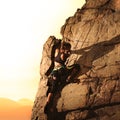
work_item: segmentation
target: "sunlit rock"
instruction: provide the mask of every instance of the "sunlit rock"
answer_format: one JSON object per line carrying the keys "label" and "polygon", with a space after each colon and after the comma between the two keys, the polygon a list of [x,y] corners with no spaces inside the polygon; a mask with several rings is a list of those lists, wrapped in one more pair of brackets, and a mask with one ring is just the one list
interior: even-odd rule
{"label": "sunlit rock", "polygon": [[97,119],[102,120],[119,120],[120,116],[120,11],[119,13],[120,7],[120,0],[86,0],[86,4],[82,8],[77,10],[75,14],[67,19],[65,23],[61,28],[61,33],[63,37],[71,43],[72,47],[72,54],[69,59],[68,65],[75,63],[80,64],[81,70],[78,76],[79,82],[75,83],[71,83],[63,87],[55,97],[54,100],[54,105],[55,111],[46,117],[43,111],[47,96],[46,97],[46,93],[48,88],[47,83],[47,76],[45,76],[45,73],[49,67],[52,63],[51,53],[53,44],[58,40],[52,36],[48,38],[48,39],[44,45],[42,58],[41,63],[41,68],[40,72],[41,76],[39,87],[34,104],[32,114],[31,120],[84,120],[93,120]]}

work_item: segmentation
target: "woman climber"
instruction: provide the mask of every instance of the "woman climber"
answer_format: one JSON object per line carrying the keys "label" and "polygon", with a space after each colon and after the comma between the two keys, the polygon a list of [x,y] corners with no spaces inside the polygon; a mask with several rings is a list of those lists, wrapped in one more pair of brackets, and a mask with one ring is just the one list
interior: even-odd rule
{"label": "woman climber", "polygon": [[45,113],[47,114],[50,109],[50,108],[52,104],[53,97],[59,86],[62,84],[71,82],[78,73],[80,70],[80,66],[78,64],[74,64],[70,66],[66,66],[66,61],[69,56],[70,56],[71,52],[71,44],[67,42],[63,42],[61,41],[59,45],[58,44],[56,48],[55,46],[54,54],[53,65],[54,63],[54,68],[51,73],[50,75],[51,81],[49,85],[48,83],[49,89],[48,87],[47,99],[46,104],[44,110]]}

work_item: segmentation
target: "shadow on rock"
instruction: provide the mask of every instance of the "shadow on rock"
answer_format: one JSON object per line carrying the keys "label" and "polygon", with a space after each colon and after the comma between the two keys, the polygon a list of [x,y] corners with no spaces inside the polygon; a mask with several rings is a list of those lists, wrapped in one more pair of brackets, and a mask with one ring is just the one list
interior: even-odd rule
{"label": "shadow on rock", "polygon": [[72,54],[75,54],[80,55],[80,56],[76,62],[76,63],[80,63],[81,65],[82,73],[80,74],[85,74],[87,72],[93,67],[94,67],[93,65],[93,61],[98,60],[96,59],[100,58],[105,55],[112,51],[115,47],[115,45],[120,43],[120,35],[119,35],[115,37],[110,40],[105,41],[97,43],[98,44],[94,44],[90,46],[83,48],[84,49],[74,50],[73,49]]}

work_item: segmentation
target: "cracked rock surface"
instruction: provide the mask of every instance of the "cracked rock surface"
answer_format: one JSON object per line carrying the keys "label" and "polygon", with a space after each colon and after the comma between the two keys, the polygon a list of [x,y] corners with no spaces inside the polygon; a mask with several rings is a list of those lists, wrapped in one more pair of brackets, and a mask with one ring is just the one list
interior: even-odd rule
{"label": "cracked rock surface", "polygon": [[43,111],[46,99],[47,83],[48,78],[45,75],[45,73],[51,64],[51,55],[52,47],[58,39],[53,36],[50,36],[44,45],[42,58],[40,68],[40,73],[41,77],[37,94],[36,95],[32,112],[31,120],[120,120],[120,0],[86,0],[86,4],[82,8],[77,10],[75,14],[67,19],[65,23],[61,28],[61,33],[63,37],[71,43],[72,47],[72,53],[69,59],[68,64],[69,65],[76,63],[80,64],[81,70],[78,76],[79,82],[75,83],[71,83],[63,87],[61,91],[55,96],[54,101],[54,107],[56,110],[52,113],[50,115],[46,116]]}

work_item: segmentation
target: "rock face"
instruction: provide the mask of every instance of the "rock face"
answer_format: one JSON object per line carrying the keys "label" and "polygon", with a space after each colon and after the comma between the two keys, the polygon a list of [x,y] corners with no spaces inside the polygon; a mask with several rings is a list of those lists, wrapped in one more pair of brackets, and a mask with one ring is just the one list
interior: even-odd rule
{"label": "rock face", "polygon": [[54,36],[50,36],[44,45],[43,52],[43,56],[41,62],[40,73],[41,77],[39,87],[34,104],[32,114],[31,120],[99,120],[120,120],[120,0],[86,0],[86,4],[84,5],[82,9],[78,9],[74,16],[70,17],[66,20],[66,23],[62,26],[61,31],[62,36],[71,43],[72,47],[72,54],[69,59],[68,65],[75,63],[80,64],[81,70],[78,76],[79,83],[71,83],[63,87],[59,94],[55,96],[55,105],[56,111],[47,116],[45,115],[43,111],[46,100],[46,92],[48,88],[47,85],[47,78],[45,75],[45,73],[51,64],[51,55],[52,47],[57,40]]}

